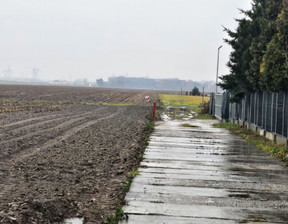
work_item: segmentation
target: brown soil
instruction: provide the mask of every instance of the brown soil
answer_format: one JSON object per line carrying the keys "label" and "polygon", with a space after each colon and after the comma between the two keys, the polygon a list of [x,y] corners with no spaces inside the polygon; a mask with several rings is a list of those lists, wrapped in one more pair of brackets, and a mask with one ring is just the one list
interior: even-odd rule
{"label": "brown soil", "polygon": [[[145,129],[146,117],[151,111],[144,99],[145,94],[154,97],[158,94],[141,91],[116,90],[63,87],[0,86],[0,93],[1,106],[0,121],[0,223],[61,223],[64,218],[75,217],[84,217],[85,223],[102,223],[106,216],[112,213],[117,206],[123,204],[125,193],[122,186],[128,179],[127,174],[138,165],[143,148],[143,143],[146,136]],[[134,104],[147,106],[107,106],[95,105],[99,102]]]}

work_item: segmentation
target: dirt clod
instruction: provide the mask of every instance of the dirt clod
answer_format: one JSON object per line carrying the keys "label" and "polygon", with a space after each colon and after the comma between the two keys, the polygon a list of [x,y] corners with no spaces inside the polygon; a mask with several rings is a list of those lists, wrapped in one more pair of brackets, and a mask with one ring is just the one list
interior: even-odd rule
{"label": "dirt clod", "polygon": [[[1,87],[0,92],[1,100],[7,103],[1,104],[0,121],[1,126],[0,137],[0,223],[41,223],[46,224],[62,222],[64,218],[77,217],[83,217],[86,223],[101,223],[107,215],[111,214],[119,204],[123,204],[125,193],[122,186],[128,179],[128,173],[136,167],[139,161],[139,155],[144,148],[140,146],[146,137],[145,130],[146,116],[151,108],[146,106],[102,106],[91,103],[91,101],[99,102],[97,94],[101,95],[102,102],[106,102],[129,103],[129,96],[131,96],[131,102],[144,101],[145,92],[128,91],[124,92],[113,90],[94,90],[84,88],[30,87],[20,86],[16,87],[6,86]],[[8,108],[11,112],[2,112]]]}

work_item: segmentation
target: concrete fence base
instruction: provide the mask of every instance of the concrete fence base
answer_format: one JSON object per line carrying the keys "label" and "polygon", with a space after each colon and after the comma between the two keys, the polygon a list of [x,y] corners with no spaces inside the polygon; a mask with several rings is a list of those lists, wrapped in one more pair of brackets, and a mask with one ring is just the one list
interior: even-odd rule
{"label": "concrete fence base", "polygon": [[[288,146],[288,140],[287,138],[276,134],[271,132],[266,131],[266,130],[261,128],[254,124],[249,124],[248,122],[239,120],[231,119],[229,119],[229,122],[236,124],[241,127],[243,127],[251,130],[258,133],[262,136],[278,144],[282,144],[283,145]],[[224,122],[224,120],[221,121]]]}
{"label": "concrete fence base", "polygon": [[282,136],[276,135],[275,137],[275,141],[279,144],[283,144],[283,145],[287,146],[287,138],[286,138]]}
{"label": "concrete fence base", "polygon": [[264,136],[264,138],[266,134],[266,130],[264,129],[258,128],[258,130],[257,131],[260,136]]}

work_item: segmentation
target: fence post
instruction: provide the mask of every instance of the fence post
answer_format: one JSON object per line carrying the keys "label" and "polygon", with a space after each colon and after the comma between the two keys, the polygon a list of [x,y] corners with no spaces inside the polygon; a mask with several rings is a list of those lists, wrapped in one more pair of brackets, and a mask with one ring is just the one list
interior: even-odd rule
{"label": "fence post", "polygon": [[242,104],[241,117],[242,122],[245,122],[245,115],[246,111],[245,113],[246,109],[246,96],[242,99],[241,104]]}
{"label": "fence post", "polygon": [[[286,113],[285,114],[287,118],[286,121],[287,119],[287,123],[286,126],[287,124],[286,136],[288,139],[288,108],[287,110],[288,104],[285,103],[286,107],[285,106],[285,111]],[[288,95],[288,91],[286,89],[285,94],[285,96]],[[288,98],[288,96],[286,100],[287,102]]]}
{"label": "fence post", "polygon": [[215,116],[215,97],[214,93],[210,93],[210,104],[209,108],[210,114],[211,116]]}
{"label": "fence post", "polygon": [[262,121],[261,122],[263,130],[265,127],[264,121],[265,109],[265,98],[266,92],[263,92],[262,107]]}
{"label": "fence post", "polygon": [[248,120],[248,123],[250,127],[251,122],[252,108],[251,102],[252,100],[252,94],[250,94],[249,97],[249,115],[247,116],[249,116],[247,120]]}
{"label": "fence post", "polygon": [[275,128],[274,126],[275,130],[276,135],[277,133],[277,126],[278,112],[278,104],[279,94],[277,91],[276,95],[276,99],[275,110]]}
{"label": "fence post", "polygon": [[274,97],[274,93],[272,93],[272,97],[271,110],[271,132],[273,132],[273,111]]}
{"label": "fence post", "polygon": [[283,106],[282,111],[282,136],[287,137],[285,136],[284,135],[284,130],[285,122],[285,118],[286,104],[286,92],[284,92],[283,95],[283,101],[282,108]]}
{"label": "fence post", "polygon": [[223,119],[227,121],[229,118],[229,93],[225,92],[224,94],[223,92],[222,104],[222,108],[221,113],[222,121]]}
{"label": "fence post", "polygon": [[258,125],[258,108],[259,100],[259,96],[258,92],[255,92],[255,97],[254,101],[255,99],[254,105],[255,103],[254,116],[254,123],[257,127]]}
{"label": "fence post", "polygon": [[156,101],[154,101],[153,110],[153,118],[155,119],[156,105]]}
{"label": "fence post", "polygon": [[267,130],[267,121],[268,107],[268,101],[269,95],[267,95],[271,93],[266,92],[267,99],[266,99],[265,114],[265,130]]}

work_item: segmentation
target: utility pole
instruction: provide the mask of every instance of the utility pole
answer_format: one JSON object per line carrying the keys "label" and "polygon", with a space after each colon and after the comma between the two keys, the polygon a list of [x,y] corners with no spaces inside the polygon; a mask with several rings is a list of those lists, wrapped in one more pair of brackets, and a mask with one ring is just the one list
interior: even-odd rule
{"label": "utility pole", "polygon": [[216,90],[215,94],[217,94],[217,89],[218,85],[217,87],[218,82],[218,78],[219,64],[219,54],[221,47],[222,49],[222,44],[220,47],[218,47],[217,62],[216,78]]}
{"label": "utility pole", "polygon": [[202,105],[204,105],[204,88],[203,86],[202,93]]}
{"label": "utility pole", "polygon": [[33,75],[32,73],[33,76],[32,77],[34,81],[38,80],[38,75],[39,69],[35,68],[32,70]]}
{"label": "utility pole", "polygon": [[3,74],[4,72],[4,78],[7,79],[11,78],[12,71],[9,66],[8,66],[7,70],[4,70]]}

